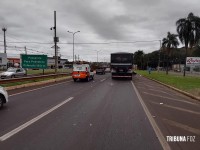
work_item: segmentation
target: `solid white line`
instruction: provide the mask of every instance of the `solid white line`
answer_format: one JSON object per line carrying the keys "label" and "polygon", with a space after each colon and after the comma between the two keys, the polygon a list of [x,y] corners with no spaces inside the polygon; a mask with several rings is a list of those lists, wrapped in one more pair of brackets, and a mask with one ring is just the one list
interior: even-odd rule
{"label": "solid white line", "polygon": [[72,97],[69,98],[59,104],[48,110],[36,117],[25,123],[11,131],[4,135],[0,137],[0,141],[4,141],[16,134],[24,129],[29,126],[33,124],[34,123],[47,115],[60,107],[68,102],[74,98]]}
{"label": "solid white line", "polygon": [[131,80],[132,85],[139,100],[149,120],[151,125],[153,128],[155,132],[155,133],[159,140],[161,145],[164,150],[171,150],[171,149],[165,138],[159,128],[152,116],[150,112],[145,104],[142,99],[137,89]]}
{"label": "solid white line", "polygon": [[21,92],[14,94],[9,95],[9,97],[17,95],[26,93],[38,90],[50,87],[55,86],[69,82],[72,82],[72,80],[64,82],[51,85],[38,88],[26,91],[22,92]]}

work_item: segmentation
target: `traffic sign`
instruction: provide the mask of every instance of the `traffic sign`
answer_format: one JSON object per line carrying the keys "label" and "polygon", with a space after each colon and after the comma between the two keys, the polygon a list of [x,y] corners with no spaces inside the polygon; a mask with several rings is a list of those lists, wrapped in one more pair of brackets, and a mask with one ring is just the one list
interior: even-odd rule
{"label": "traffic sign", "polygon": [[24,68],[28,68],[32,69],[30,68],[39,69],[46,69],[47,67],[47,55],[31,55],[21,54],[21,67]]}

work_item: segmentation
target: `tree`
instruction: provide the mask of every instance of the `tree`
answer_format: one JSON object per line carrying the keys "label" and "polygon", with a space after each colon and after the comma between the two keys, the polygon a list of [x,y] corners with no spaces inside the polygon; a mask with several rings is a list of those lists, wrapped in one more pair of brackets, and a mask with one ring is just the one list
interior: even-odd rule
{"label": "tree", "polygon": [[[199,17],[194,15],[193,13],[189,13],[187,17],[188,18],[183,18],[179,19],[176,23],[177,28],[177,32],[179,36],[180,41],[185,45],[185,59],[186,59],[188,51],[188,47],[191,48],[197,44],[200,38],[200,19]],[[183,76],[185,76],[186,62],[186,60],[184,66],[184,71]]]}
{"label": "tree", "polygon": [[162,43],[162,47],[166,49],[167,53],[167,58],[168,56],[167,61],[166,75],[167,73],[168,75],[169,58],[170,52],[171,52],[172,48],[177,48],[177,47],[179,44],[177,37],[179,35],[171,34],[169,31],[166,38],[163,38]]}
{"label": "tree", "polygon": [[144,58],[143,60],[144,52],[141,50],[139,50],[135,52],[134,55],[134,64],[138,64],[137,65],[139,69],[144,69]]}

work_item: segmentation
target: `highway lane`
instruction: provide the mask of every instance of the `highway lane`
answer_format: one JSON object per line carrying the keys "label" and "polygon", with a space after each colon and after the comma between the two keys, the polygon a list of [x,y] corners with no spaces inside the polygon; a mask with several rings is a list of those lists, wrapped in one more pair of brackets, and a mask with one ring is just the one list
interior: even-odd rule
{"label": "highway lane", "polygon": [[[192,99],[162,85],[138,75],[133,78],[133,81],[150,112],[163,134],[165,138],[168,142],[171,148],[177,150],[186,150],[190,149],[195,150],[200,150],[200,102]],[[187,137],[186,141],[173,141],[169,140],[169,137],[178,137]]]}
{"label": "highway lane", "polygon": [[111,80],[110,75],[95,75],[95,81],[87,82],[67,82],[33,91],[11,96],[10,101],[6,107],[0,111],[0,118],[4,121],[1,122],[0,137],[30,120],[36,117],[64,101],[67,102],[57,108],[42,118],[5,140],[0,142],[0,149],[4,149],[8,150],[13,149],[17,150],[30,149],[71,149],[76,150],[111,149],[132,149],[162,149],[161,145],[141,105],[130,81]]}

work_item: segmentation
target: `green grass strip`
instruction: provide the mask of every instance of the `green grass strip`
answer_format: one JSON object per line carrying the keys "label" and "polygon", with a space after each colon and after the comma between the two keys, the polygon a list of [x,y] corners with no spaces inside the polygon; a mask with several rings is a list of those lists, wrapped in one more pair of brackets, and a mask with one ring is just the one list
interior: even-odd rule
{"label": "green grass strip", "polygon": [[165,72],[162,72],[152,71],[150,75],[148,72],[149,71],[141,71],[139,70],[135,72],[148,78],[154,79],[161,82],[172,86],[181,90],[183,90],[189,92],[198,96],[200,96],[200,77],[198,76],[186,76],[184,77],[181,75],[168,74],[167,76]]}

